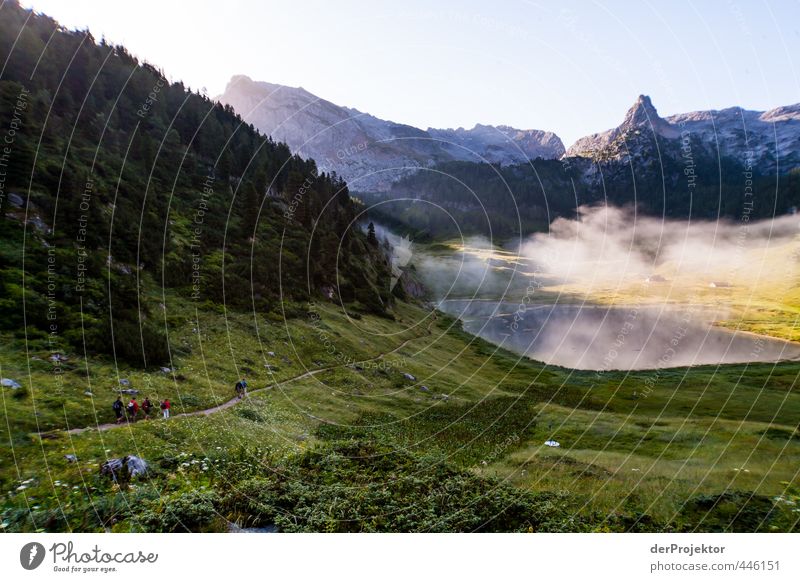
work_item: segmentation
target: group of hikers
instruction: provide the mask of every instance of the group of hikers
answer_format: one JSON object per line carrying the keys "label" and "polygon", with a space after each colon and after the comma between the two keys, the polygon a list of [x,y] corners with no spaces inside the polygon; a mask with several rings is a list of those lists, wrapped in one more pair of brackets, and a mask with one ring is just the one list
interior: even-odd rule
{"label": "group of hikers", "polygon": [[[123,402],[121,396],[118,396],[112,406],[116,419],[117,425],[125,421],[132,422],[136,421],[141,410],[144,419],[149,419],[154,406],[148,396],[140,405],[133,395],[126,407]],[[235,388],[236,393],[239,399],[244,398],[247,394],[247,389],[248,385],[244,377],[236,383]],[[164,419],[169,419],[171,404],[169,399],[164,399],[159,405]]]}
{"label": "group of hikers", "polygon": [[[132,396],[128,404],[124,406],[121,396],[118,396],[112,406],[118,424],[125,421],[132,422],[136,421],[141,410],[144,419],[149,419],[154,406],[148,396],[145,398],[141,405],[137,402],[136,397]],[[159,404],[164,419],[169,419],[171,404],[169,399],[165,399]]]}

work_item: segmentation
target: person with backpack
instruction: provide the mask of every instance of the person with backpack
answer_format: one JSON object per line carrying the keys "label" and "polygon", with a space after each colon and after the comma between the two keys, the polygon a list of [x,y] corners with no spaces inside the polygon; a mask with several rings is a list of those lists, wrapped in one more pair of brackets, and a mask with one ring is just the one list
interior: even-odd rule
{"label": "person with backpack", "polygon": [[246,395],[247,385],[246,379],[244,377],[236,383],[235,389],[238,396],[241,399]]}
{"label": "person with backpack", "polygon": [[127,406],[127,410],[130,422],[135,422],[137,414],[139,409],[139,405],[136,401],[136,397],[131,397],[131,399]]}
{"label": "person with backpack", "polygon": [[115,414],[117,425],[123,421],[123,411],[124,407],[120,396],[119,395],[112,405],[112,408]]}
{"label": "person with backpack", "polygon": [[152,404],[148,397],[146,397],[141,406],[144,416],[145,419],[149,419],[150,412],[152,409]]}
{"label": "person with backpack", "polygon": [[165,400],[161,402],[160,407],[162,411],[164,420],[169,419],[170,411],[170,404],[169,399],[165,399]]}

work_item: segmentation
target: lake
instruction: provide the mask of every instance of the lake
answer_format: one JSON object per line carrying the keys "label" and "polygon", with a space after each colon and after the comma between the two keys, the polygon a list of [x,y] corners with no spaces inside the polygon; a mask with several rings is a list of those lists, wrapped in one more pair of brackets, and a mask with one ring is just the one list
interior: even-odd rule
{"label": "lake", "polygon": [[519,354],[549,364],[584,370],[634,370],[712,364],[725,364],[755,362],[770,362],[800,358],[800,344],[714,326],[713,322],[724,318],[727,312],[709,307],[620,306],[536,304],[523,305],[507,302],[476,300],[448,300],[439,302],[439,309],[462,320],[464,330]]}

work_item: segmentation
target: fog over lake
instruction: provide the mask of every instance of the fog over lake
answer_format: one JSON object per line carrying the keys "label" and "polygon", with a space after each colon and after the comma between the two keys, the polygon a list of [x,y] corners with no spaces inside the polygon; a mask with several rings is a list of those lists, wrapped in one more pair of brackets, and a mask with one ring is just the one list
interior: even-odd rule
{"label": "fog over lake", "polygon": [[765,362],[800,358],[800,344],[774,339],[714,326],[712,322],[725,316],[724,310],[710,307],[617,306],[533,304],[521,305],[516,303],[479,300],[448,300],[439,302],[438,309],[462,319],[464,330],[519,354],[549,364],[584,370],[621,370],[650,369],[696,365]]}

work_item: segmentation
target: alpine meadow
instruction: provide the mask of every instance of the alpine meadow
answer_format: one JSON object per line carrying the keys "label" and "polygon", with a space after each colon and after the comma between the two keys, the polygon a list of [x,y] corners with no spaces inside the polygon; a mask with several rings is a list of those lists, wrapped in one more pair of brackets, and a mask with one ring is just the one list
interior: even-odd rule
{"label": "alpine meadow", "polygon": [[[0,3],[0,202],[0,528],[5,532],[391,532],[624,533],[797,532],[800,528],[800,235],[800,104],[660,114],[649,96],[635,92],[616,116],[619,126],[566,144],[552,130],[481,124],[465,130],[397,122],[334,103],[342,95],[279,84],[230,61],[218,96],[180,81],[182,70],[163,70],[131,48],[65,25],[33,8],[8,0]],[[366,60],[362,75],[393,84],[394,76],[381,77]],[[295,47],[278,55],[264,51],[260,59],[291,60]],[[665,111],[675,110],[673,97],[664,90]],[[397,81],[397,102],[409,89]]]}

